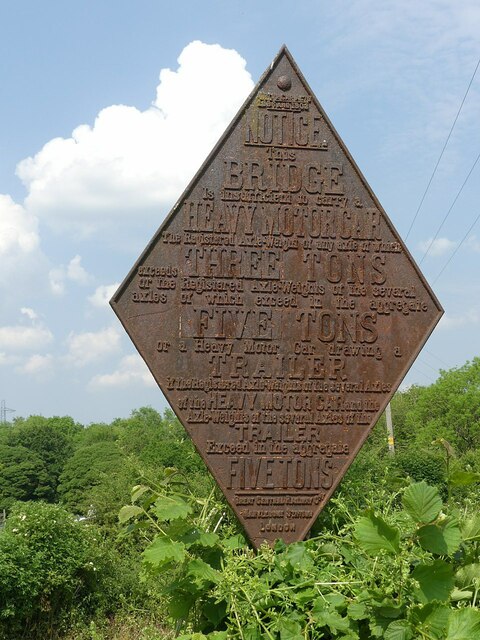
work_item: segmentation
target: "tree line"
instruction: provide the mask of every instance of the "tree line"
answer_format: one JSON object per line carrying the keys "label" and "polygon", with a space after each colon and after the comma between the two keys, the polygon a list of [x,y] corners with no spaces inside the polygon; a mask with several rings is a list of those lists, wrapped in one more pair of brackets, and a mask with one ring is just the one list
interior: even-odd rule
{"label": "tree line", "polygon": [[[176,626],[172,621],[168,591],[176,563],[167,564],[166,574],[145,566],[145,557],[158,558],[158,544],[165,554],[165,541],[152,539],[150,510],[156,508],[156,514],[175,513],[160,529],[174,527],[176,536],[181,534],[180,515],[218,513],[222,529],[235,538],[243,533],[177,418],[169,409],[161,413],[150,407],[142,407],[112,422],[81,425],[70,417],[29,416],[0,426],[0,509],[7,513],[6,525],[0,532],[0,637],[93,639],[128,638],[145,640],[172,637]],[[389,456],[385,420],[382,416],[347,473],[335,495],[312,528],[311,539],[351,530],[353,515],[363,513],[366,508],[385,503],[385,497],[405,489],[406,483],[426,481],[449,506],[478,514],[480,498],[480,357],[460,367],[443,371],[436,382],[426,387],[414,386],[397,393],[391,402],[395,435],[396,456]],[[170,510],[168,491],[180,485],[193,506]],[[200,536],[197,520],[189,526],[190,546]],[[134,485],[138,497],[145,490],[142,507],[130,502]],[[191,556],[188,566],[198,569],[205,558]],[[201,537],[207,550],[214,537],[206,530]],[[198,583],[187,576],[185,584],[201,593]],[[182,622],[194,629],[196,624],[190,614]],[[367,526],[377,526],[373,514]],[[189,548],[186,542],[176,542],[184,550]],[[196,595],[187,596],[197,606]]]}

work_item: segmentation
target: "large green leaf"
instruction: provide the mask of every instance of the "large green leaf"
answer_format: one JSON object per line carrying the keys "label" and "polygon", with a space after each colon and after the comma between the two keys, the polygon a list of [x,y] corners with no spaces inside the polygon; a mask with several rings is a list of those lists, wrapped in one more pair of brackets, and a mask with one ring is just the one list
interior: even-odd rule
{"label": "large green leaf", "polygon": [[455,582],[457,586],[463,589],[467,589],[472,587],[478,582],[480,585],[480,563],[470,563],[472,564],[465,565],[458,570],[455,576]]}
{"label": "large green leaf", "polygon": [[211,583],[218,583],[219,579],[220,573],[200,558],[195,558],[188,563],[187,568],[187,575],[193,579],[197,586],[202,587]]}
{"label": "large green leaf", "polygon": [[374,613],[369,620],[369,627],[373,638],[380,638],[384,639],[386,629],[391,622],[387,619],[381,616]]}
{"label": "large green leaf", "polygon": [[398,529],[387,524],[382,518],[377,516],[371,511],[367,515],[360,518],[357,522],[355,528],[355,536],[361,548],[370,553],[377,555],[382,551],[392,554],[397,554],[399,551],[400,534]]}
{"label": "large green leaf", "polygon": [[385,640],[411,640],[413,637],[413,631],[411,625],[405,620],[396,620],[389,624],[385,632],[384,636]]}
{"label": "large green leaf", "polygon": [[329,604],[333,608],[341,611],[346,608],[346,597],[339,593],[330,593],[323,596],[324,601]]}
{"label": "large green leaf", "polygon": [[246,546],[246,540],[241,534],[237,534],[226,539],[223,539],[222,543],[224,547],[230,550],[235,550],[240,549]]}
{"label": "large green leaf", "polygon": [[324,613],[325,623],[332,632],[338,631],[345,632],[349,630],[350,624],[348,618],[342,616],[336,611],[329,611]]}
{"label": "large green leaf", "polygon": [[453,588],[453,573],[451,565],[439,559],[430,564],[421,564],[417,565],[412,574],[413,578],[418,581],[419,587],[416,592],[419,600],[424,603],[434,601],[445,602],[448,598],[450,593]]}
{"label": "large green leaf", "polygon": [[132,502],[136,502],[145,492],[149,491],[149,487],[142,485],[137,485],[132,488],[131,495],[131,500]]}
{"label": "large green leaf", "polygon": [[264,637],[256,624],[251,623],[243,628],[243,640],[263,640]]}
{"label": "large green leaf", "polygon": [[348,617],[354,620],[360,620],[367,617],[367,610],[365,604],[357,602],[353,602],[348,605],[347,609]]}
{"label": "large green leaf", "polygon": [[172,520],[180,518],[184,518],[192,512],[191,506],[178,496],[160,496],[155,502],[153,511],[159,520],[162,521]]}
{"label": "large green leaf", "polygon": [[430,486],[424,481],[410,485],[406,490],[403,497],[403,504],[405,509],[408,513],[416,522],[423,523],[429,523],[437,518],[443,506],[442,501],[437,488]]}
{"label": "large green leaf", "polygon": [[304,543],[298,542],[289,545],[284,555],[285,559],[289,562],[292,567],[294,568],[299,565],[303,566],[306,559],[310,565],[312,564],[310,556],[307,554],[307,550]]}
{"label": "large green leaf", "polygon": [[176,620],[186,619],[195,601],[195,596],[182,590],[183,591],[175,591],[170,599],[168,603],[168,611],[170,616]]}
{"label": "large green leaf", "polygon": [[216,628],[220,623],[227,615],[227,603],[224,601],[216,602],[212,599],[207,601],[203,604],[202,609],[203,613],[206,617],[212,624]]}
{"label": "large green leaf", "polygon": [[128,521],[134,517],[143,513],[143,509],[135,505],[128,505],[123,507],[122,507],[119,513],[118,518],[120,524],[123,524]]}
{"label": "large green leaf", "polygon": [[470,601],[472,599],[473,595],[473,591],[469,590],[461,590],[455,587],[454,588],[450,594],[450,598],[451,602],[457,602],[461,601],[466,600]]}
{"label": "large green leaf", "polygon": [[444,639],[450,613],[451,610],[449,606],[443,605],[436,602],[431,602],[422,607],[415,607],[410,610],[410,617],[418,632],[423,633],[422,638],[426,637],[430,639],[440,640]]}
{"label": "large green leaf", "polygon": [[293,591],[291,595],[293,601],[298,605],[302,607],[309,604],[314,600],[318,593],[317,589],[310,587],[306,587],[308,588],[303,588]]}
{"label": "large green leaf", "polygon": [[400,617],[405,612],[405,606],[402,604],[395,605],[391,604],[386,604],[382,603],[380,606],[376,607],[376,614],[384,618],[389,619],[396,619]]}
{"label": "large green leaf", "polygon": [[311,611],[311,618],[320,626],[327,626],[332,631],[342,631],[344,632],[348,630],[350,625],[348,619],[341,616],[338,612],[331,608],[331,604],[323,597],[316,599]]}
{"label": "large green leaf", "polygon": [[[213,547],[219,540],[218,534],[211,532],[206,532],[199,529],[188,528],[185,534],[183,534],[182,539],[188,549],[189,548],[195,545],[205,547]],[[174,525],[178,526],[179,521],[175,521]],[[171,536],[171,527],[168,532]]]}
{"label": "large green leaf", "polygon": [[455,487],[462,486],[468,486],[475,483],[480,482],[480,474],[472,471],[457,470],[450,474],[448,480],[451,485]]}
{"label": "large green leaf", "polygon": [[157,568],[159,568],[171,562],[182,562],[185,558],[185,545],[180,542],[171,540],[168,538],[161,536],[157,536],[151,544],[144,550],[143,555],[146,562]]}
{"label": "large green leaf", "polygon": [[304,636],[302,632],[301,625],[296,620],[292,620],[286,617],[281,617],[278,622],[278,630],[280,633],[280,640],[304,640]]}
{"label": "large green leaf", "polygon": [[211,532],[204,532],[202,531],[196,541],[196,545],[197,544],[204,547],[213,547],[219,542],[219,538],[218,534]]}
{"label": "large green leaf", "polygon": [[418,536],[419,542],[423,549],[438,555],[452,555],[458,548],[461,541],[461,533],[458,525],[458,521],[450,518],[443,521],[437,524],[431,524],[420,527],[418,531]]}
{"label": "large green leaf", "polygon": [[456,610],[451,613],[447,630],[447,634],[445,640],[477,640],[480,636],[480,611],[469,607],[457,610]]}
{"label": "large green leaf", "polygon": [[480,512],[475,515],[467,519],[462,522],[462,536],[465,541],[476,541],[480,540]]}

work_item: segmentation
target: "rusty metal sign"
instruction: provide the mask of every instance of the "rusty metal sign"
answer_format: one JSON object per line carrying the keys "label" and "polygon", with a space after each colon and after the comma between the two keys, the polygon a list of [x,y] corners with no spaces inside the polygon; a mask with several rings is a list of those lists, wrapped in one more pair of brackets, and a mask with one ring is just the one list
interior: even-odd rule
{"label": "rusty metal sign", "polygon": [[302,540],[327,502],[441,316],[441,306],[286,48],[282,48],[112,299],[113,308],[218,483],[254,545],[280,538],[287,542]]}

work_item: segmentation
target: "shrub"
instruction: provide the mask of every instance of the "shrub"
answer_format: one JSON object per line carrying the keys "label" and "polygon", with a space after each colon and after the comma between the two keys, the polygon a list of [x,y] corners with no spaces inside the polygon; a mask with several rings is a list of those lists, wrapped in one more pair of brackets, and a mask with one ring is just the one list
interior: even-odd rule
{"label": "shrub", "polygon": [[164,485],[159,492],[145,486],[134,488],[131,504],[121,509],[120,518],[131,531],[149,531],[154,535],[143,554],[145,574],[162,577],[164,591],[169,599],[169,615],[186,634],[181,640],[321,640],[353,640],[381,638],[388,640],[472,640],[480,635],[480,613],[475,607],[480,587],[480,518],[476,515],[460,524],[455,514],[446,514],[438,489],[421,482],[410,485],[399,494],[362,513],[355,513],[352,521],[337,534],[325,532],[309,540],[288,545],[278,541],[273,549],[264,544],[257,554],[248,548],[241,536],[222,531],[218,506],[209,504],[202,510],[184,486]]}
{"label": "shrub", "polygon": [[392,464],[393,468],[417,481],[425,480],[428,483],[443,489],[446,483],[446,470],[445,461],[440,452],[430,450],[428,451],[412,447],[398,452],[392,460]]}
{"label": "shrub", "polygon": [[5,638],[50,638],[58,630],[66,627],[77,617],[100,610],[107,612],[114,607],[122,589],[128,592],[128,584],[116,567],[118,558],[113,550],[104,545],[95,528],[78,521],[73,516],[57,505],[30,503],[16,503],[7,521],[4,529],[0,534],[0,634]]}

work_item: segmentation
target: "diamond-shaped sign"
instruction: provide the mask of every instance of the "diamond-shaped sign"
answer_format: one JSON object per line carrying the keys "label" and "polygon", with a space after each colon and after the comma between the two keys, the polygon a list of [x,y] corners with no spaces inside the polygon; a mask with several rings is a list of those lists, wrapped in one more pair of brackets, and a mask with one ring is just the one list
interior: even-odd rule
{"label": "diamond-shaped sign", "polygon": [[330,497],[441,316],[440,305],[286,48],[281,50],[116,293],[111,304],[183,425],[187,430],[255,546],[279,538],[289,543],[303,538]]}

